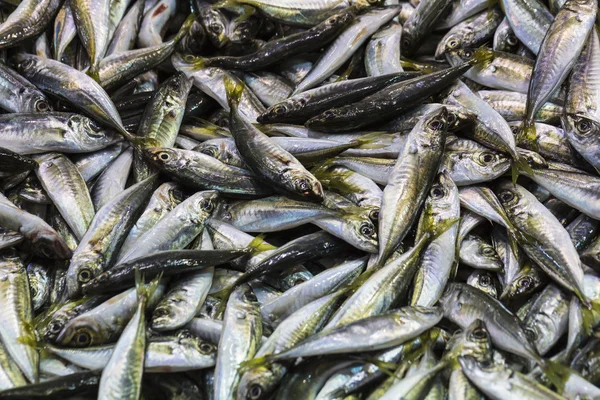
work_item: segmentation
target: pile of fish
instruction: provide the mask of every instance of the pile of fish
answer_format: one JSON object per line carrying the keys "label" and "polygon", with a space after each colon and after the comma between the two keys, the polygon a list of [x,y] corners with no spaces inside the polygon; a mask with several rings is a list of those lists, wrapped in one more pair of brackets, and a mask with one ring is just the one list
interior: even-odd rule
{"label": "pile of fish", "polygon": [[0,9],[0,399],[356,399],[600,399],[600,20],[597,0],[386,0],[1,0]]}

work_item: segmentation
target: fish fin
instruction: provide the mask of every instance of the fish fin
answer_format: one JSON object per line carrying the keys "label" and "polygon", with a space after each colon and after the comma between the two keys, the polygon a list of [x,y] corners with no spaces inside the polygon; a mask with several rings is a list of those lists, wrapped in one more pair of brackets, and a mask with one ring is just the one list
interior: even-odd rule
{"label": "fish fin", "polygon": [[228,102],[231,108],[237,107],[241,99],[242,93],[243,93],[244,85],[238,80],[229,76],[225,76],[224,81]]}
{"label": "fish fin", "polygon": [[249,19],[251,16],[255,14],[256,10],[254,7],[247,5],[243,5],[240,7],[244,10],[235,20],[235,22],[239,22],[237,23],[243,22]]}
{"label": "fish fin", "polygon": [[243,373],[251,369],[252,369],[263,366],[267,364],[270,364],[272,359],[272,355],[268,355],[266,356],[258,357],[254,358],[244,361],[239,365],[238,370],[241,373]]}
{"label": "fish fin", "polygon": [[365,357],[359,355],[355,356],[351,356],[350,358],[359,361],[368,363],[373,365],[380,369],[382,372],[390,377],[394,377],[395,373],[394,371],[398,368],[399,364],[378,360],[377,358],[371,357]]}
{"label": "fish fin", "polygon": [[40,349],[41,348],[45,348],[46,344],[38,340],[35,332],[35,328],[32,322],[21,319],[21,323],[23,324],[24,328],[24,335],[17,337],[17,341],[22,344],[28,345],[28,346]]}
{"label": "fish fin", "polygon": [[265,234],[261,234],[257,236],[246,246],[251,250],[252,254],[257,254],[263,252],[263,251],[272,250],[276,249],[277,247],[272,245],[268,243],[264,240]]}
{"label": "fish fin", "polygon": [[489,63],[494,60],[495,55],[494,51],[488,48],[484,46],[479,47],[473,54],[472,61],[473,64],[485,64]]}
{"label": "fish fin", "polygon": [[186,19],[179,30],[174,38],[174,42],[177,43],[183,39],[184,37],[188,35],[190,29],[196,18],[195,14],[190,14]]}
{"label": "fish fin", "polygon": [[229,8],[234,7],[239,5],[239,3],[235,0],[222,0],[212,5],[213,10],[214,9],[225,8]]}
{"label": "fish fin", "polygon": [[381,137],[381,132],[373,132],[352,140],[351,144],[352,143],[356,143],[355,148],[368,149],[378,149],[386,147],[384,144],[375,144],[374,142]]}

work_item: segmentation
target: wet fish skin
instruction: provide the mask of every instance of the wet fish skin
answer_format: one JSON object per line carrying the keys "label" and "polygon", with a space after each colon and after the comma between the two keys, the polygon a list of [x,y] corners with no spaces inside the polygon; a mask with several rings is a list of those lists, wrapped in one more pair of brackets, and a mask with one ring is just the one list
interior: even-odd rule
{"label": "wet fish skin", "polygon": [[[414,128],[406,142],[403,150],[389,178],[388,183],[384,190],[379,219],[379,262],[385,262],[403,239],[411,225],[416,220],[417,209],[423,203],[429,187],[435,177],[443,152],[447,127],[447,112],[444,107],[429,113]],[[418,174],[419,182],[414,181],[416,167],[420,170]],[[412,207],[405,208],[408,203]]]}
{"label": "wet fish skin", "polygon": [[131,136],[124,127],[114,104],[107,94],[96,81],[85,74],[54,60],[44,59],[34,55],[18,54],[14,60],[16,69],[26,77],[33,80],[34,84],[44,90],[67,101],[99,121],[113,127],[126,137],[131,139]]}
{"label": "wet fish skin", "polygon": [[25,40],[37,36],[48,25],[58,10],[61,4],[61,0],[26,0],[20,2],[17,7],[0,25],[0,48],[12,47]]}
{"label": "wet fish skin", "polygon": [[215,370],[215,398],[222,399],[234,399],[241,377],[238,367],[244,361],[252,358],[259,349],[262,335],[262,326],[256,297],[249,285],[244,284],[235,289],[228,301],[224,319],[223,333],[219,342],[219,348],[228,350],[218,352]]}
{"label": "wet fish skin", "polygon": [[550,26],[542,43],[535,63],[529,88],[525,125],[526,129],[534,120],[534,116],[542,105],[549,99],[551,95],[566,79],[583,48],[591,30],[594,26],[594,22],[598,7],[597,2],[591,1],[584,1],[572,0],[566,2],[559,12]]}
{"label": "wet fish skin", "polygon": [[587,304],[582,287],[583,273],[580,260],[567,232],[557,219],[530,193],[524,188],[518,185],[513,185],[508,182],[501,182],[498,186],[495,193],[503,206],[510,220],[516,228],[530,235],[527,240],[523,240],[520,244],[527,254],[534,261],[553,279],[566,289],[572,291]]}
{"label": "wet fish skin", "polygon": [[417,49],[423,40],[425,36],[431,29],[435,22],[442,14],[444,10],[448,7],[451,2],[446,0],[439,0],[435,1],[422,1],[416,6],[415,10],[403,25],[403,30],[401,46],[401,52],[406,56],[411,56]]}

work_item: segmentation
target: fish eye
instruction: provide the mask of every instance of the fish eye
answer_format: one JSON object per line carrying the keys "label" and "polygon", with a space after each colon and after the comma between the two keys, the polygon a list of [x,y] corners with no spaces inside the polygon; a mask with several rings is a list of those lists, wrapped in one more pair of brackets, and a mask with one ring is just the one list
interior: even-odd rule
{"label": "fish eye", "polygon": [[405,37],[402,41],[403,46],[405,47],[409,47],[411,44],[411,43],[410,39],[406,38]]}
{"label": "fish eye", "polygon": [[295,187],[297,191],[304,194],[308,194],[310,190],[310,185],[307,179],[297,179],[295,183]]}
{"label": "fish eye", "polygon": [[457,119],[454,113],[449,113],[446,118],[447,122],[451,125],[455,123]]}
{"label": "fish eye", "polygon": [[447,47],[451,49],[454,49],[458,47],[460,43],[458,39],[454,38],[451,38],[447,43]]}
{"label": "fish eye", "polygon": [[517,125],[515,125],[511,127],[511,132],[512,130],[513,134],[518,134],[519,132],[519,126]]}
{"label": "fish eye", "polygon": [[75,342],[76,345],[81,346],[88,346],[91,342],[91,336],[88,332],[84,331],[80,331],[78,332],[77,332],[74,338]]}
{"label": "fish eye", "polygon": [[472,58],[473,54],[470,50],[465,50],[463,53],[464,58],[468,59]]}
{"label": "fish eye", "polygon": [[518,281],[518,287],[522,289],[526,289],[531,287],[533,284],[533,280],[531,277],[527,276]]}
{"label": "fish eye", "polygon": [[182,191],[178,189],[174,189],[172,190],[171,191],[171,196],[173,199],[181,201],[184,197],[184,195]]}
{"label": "fish eye", "polygon": [[280,115],[284,113],[285,113],[286,109],[285,106],[281,105],[278,105],[274,107],[273,110],[272,110],[275,115]]}
{"label": "fish eye", "polygon": [[370,212],[369,216],[372,221],[378,221],[379,217],[379,209],[375,209]]}
{"label": "fish eye", "polygon": [[485,329],[481,328],[476,328],[471,334],[471,338],[477,340],[481,340],[486,339],[488,338],[488,334]]}
{"label": "fish eye", "polygon": [[438,185],[435,185],[431,190],[430,194],[433,199],[439,199],[443,197],[444,193],[444,192],[443,188]]}
{"label": "fish eye", "polygon": [[516,46],[518,43],[518,39],[513,34],[509,34],[506,39],[507,43],[511,46]]}
{"label": "fish eye", "polygon": [[213,33],[217,34],[217,35],[222,33],[223,29],[224,28],[220,25],[222,24],[215,23],[211,23],[209,26],[209,28]]}
{"label": "fish eye", "polygon": [[253,291],[248,291],[245,295],[244,297],[247,302],[256,302],[258,301],[256,296]]}
{"label": "fish eye", "polygon": [[38,100],[35,105],[35,108],[37,112],[43,112],[50,111],[50,106],[47,101],[43,100]]}
{"label": "fish eye", "polygon": [[580,133],[585,134],[589,133],[592,129],[593,125],[592,122],[586,119],[580,119],[582,120],[578,121],[576,127],[579,132]]}
{"label": "fish eye", "polygon": [[201,352],[205,354],[209,354],[214,352],[214,346],[208,343],[204,342],[200,344],[199,348]]}
{"label": "fish eye", "polygon": [[494,155],[490,153],[486,152],[485,152],[480,155],[479,159],[482,163],[486,164],[491,163],[494,159]]}
{"label": "fish eye", "polygon": [[170,154],[169,154],[166,152],[161,152],[159,153],[158,154],[158,158],[163,161],[169,161],[171,158]]}
{"label": "fish eye", "polygon": [[77,277],[78,281],[82,283],[86,283],[90,281],[92,278],[92,273],[89,269],[85,268],[83,269],[82,269],[78,272]]}
{"label": "fish eye", "polygon": [[495,251],[490,247],[484,247],[482,250],[482,254],[486,256],[490,256],[494,255]]}
{"label": "fish eye", "polygon": [[528,337],[530,339],[534,341],[537,340],[537,336],[538,336],[536,331],[530,328],[525,328],[525,333]]}
{"label": "fish eye", "polygon": [[250,389],[248,393],[248,398],[252,400],[255,400],[260,398],[263,392],[263,388],[258,384],[253,384],[250,388]]}
{"label": "fish eye", "polygon": [[213,210],[214,206],[213,202],[211,200],[207,200],[203,199],[200,203],[200,207],[203,211],[210,212]]}
{"label": "fish eye", "polygon": [[49,245],[45,244],[40,244],[38,248],[42,255],[48,258],[53,258],[51,257],[55,254],[54,253]]}
{"label": "fish eye", "polygon": [[50,323],[48,327],[49,328],[49,332],[55,334],[59,333],[62,329],[63,325],[59,322],[58,321],[54,321]]}
{"label": "fish eye", "polygon": [[515,196],[514,195],[511,191],[505,190],[506,191],[502,191],[498,196],[498,197],[502,202],[507,203],[513,200]]}
{"label": "fish eye", "polygon": [[485,274],[486,275],[481,275],[479,278],[479,284],[484,287],[486,287],[490,285],[491,283],[491,279],[489,275]]}
{"label": "fish eye", "polygon": [[190,62],[194,62],[196,58],[194,55],[188,54],[183,57],[185,61]]}
{"label": "fish eye", "polygon": [[[30,288],[31,298],[33,298],[37,297],[38,293],[38,289],[37,286],[31,285]],[[31,279],[30,280],[31,282]]]}
{"label": "fish eye", "polygon": [[178,337],[181,339],[189,339],[194,337],[191,332],[185,329],[178,333]]}
{"label": "fish eye", "polygon": [[428,127],[433,130],[435,131],[440,130],[444,128],[444,122],[440,120],[436,119],[435,119],[430,122],[429,121]]}
{"label": "fish eye", "polygon": [[363,223],[360,227],[360,233],[365,236],[369,237],[373,235],[374,231],[374,229],[371,225],[367,223]]}

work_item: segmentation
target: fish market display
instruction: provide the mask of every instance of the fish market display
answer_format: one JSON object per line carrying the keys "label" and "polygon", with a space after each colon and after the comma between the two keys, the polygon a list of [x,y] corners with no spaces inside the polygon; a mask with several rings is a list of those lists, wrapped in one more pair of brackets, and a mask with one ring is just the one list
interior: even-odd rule
{"label": "fish market display", "polygon": [[0,2],[0,399],[365,400],[600,399],[600,17],[598,0],[174,0],[4,0]]}

